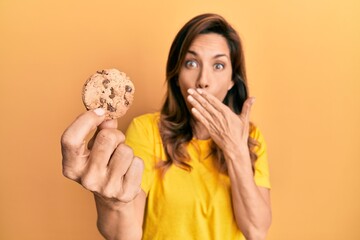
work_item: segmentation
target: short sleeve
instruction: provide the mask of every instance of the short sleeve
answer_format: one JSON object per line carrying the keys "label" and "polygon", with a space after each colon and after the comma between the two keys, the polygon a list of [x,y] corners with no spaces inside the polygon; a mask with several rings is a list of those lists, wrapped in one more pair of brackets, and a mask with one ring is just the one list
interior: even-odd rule
{"label": "short sleeve", "polygon": [[133,149],[134,155],[142,159],[145,167],[144,172],[142,178],[141,187],[147,195],[148,194],[155,175],[155,162],[156,164],[155,148],[156,142],[154,138],[156,133],[155,130],[157,127],[153,115],[149,114],[138,117],[132,120],[126,132],[126,138],[125,143]]}
{"label": "short sleeve", "polygon": [[257,127],[256,126],[250,134],[250,138],[251,137],[257,141],[259,145],[254,148],[254,150],[258,158],[255,162],[255,172],[254,179],[257,186],[265,187],[271,189],[270,178],[268,160],[267,152],[267,148],[265,140],[263,136]]}

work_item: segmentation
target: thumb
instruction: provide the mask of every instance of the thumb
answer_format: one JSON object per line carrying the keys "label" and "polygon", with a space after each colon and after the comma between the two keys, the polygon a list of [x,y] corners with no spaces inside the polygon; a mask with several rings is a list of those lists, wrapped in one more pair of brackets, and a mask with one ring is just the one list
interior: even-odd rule
{"label": "thumb", "polygon": [[118,123],[117,119],[109,119],[111,120],[107,120],[103,121],[100,125],[99,124],[96,131],[92,137],[89,141],[88,144],[88,148],[91,149],[94,143],[96,137],[100,130],[105,129],[117,129],[118,125]]}
{"label": "thumb", "polygon": [[111,120],[106,120],[101,123],[98,127],[98,130],[104,129],[111,128],[117,129],[118,125],[118,123],[117,119],[109,119]]}
{"label": "thumb", "polygon": [[242,110],[240,116],[240,117],[244,119],[248,122],[250,119],[250,113],[252,106],[253,105],[255,101],[255,97],[251,97],[247,98],[243,105]]}
{"label": "thumb", "polygon": [[[100,125],[104,121],[105,117],[105,111],[102,109],[96,109],[91,111],[87,111],[77,117],[71,125],[66,129],[61,137],[61,143],[63,150],[63,154],[78,154],[80,148],[83,148],[84,143],[88,135]],[[71,157],[65,156],[67,159]]]}

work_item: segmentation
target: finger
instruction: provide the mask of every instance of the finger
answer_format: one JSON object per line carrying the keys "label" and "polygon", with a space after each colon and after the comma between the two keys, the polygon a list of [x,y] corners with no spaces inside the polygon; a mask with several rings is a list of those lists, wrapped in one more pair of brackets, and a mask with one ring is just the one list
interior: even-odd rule
{"label": "finger", "polygon": [[104,121],[98,126],[96,131],[92,137],[89,141],[88,144],[88,148],[91,149],[92,149],[94,142],[95,139],[100,130],[103,129],[110,128],[117,129],[118,123],[119,122],[115,119],[111,119],[113,120],[108,120]]}
{"label": "finger", "polygon": [[104,195],[109,198],[120,198],[124,193],[123,182],[124,176],[128,170],[132,162],[134,157],[133,152],[131,148],[125,144],[120,144],[116,149],[113,154],[111,158],[110,162],[108,166],[108,181],[104,190]]}
{"label": "finger", "polygon": [[101,129],[95,139],[89,158],[89,172],[93,171],[97,172],[102,170],[100,169],[105,169],[109,163],[111,156],[116,148],[120,143],[124,142],[125,138],[123,133],[116,129]]}
{"label": "finger", "polygon": [[206,100],[210,105],[211,106],[215,109],[220,112],[223,112],[224,106],[225,106],[219,99],[205,91],[201,89],[196,89],[195,93],[193,94],[196,96],[200,96]]}
{"label": "finger", "polygon": [[125,144],[120,144],[116,149],[111,158],[108,168],[108,181],[107,186],[104,193],[107,197],[112,198],[116,198],[122,201],[126,198],[130,199],[131,197],[126,196],[126,192],[123,185],[124,180],[126,172],[128,171],[132,162],[134,158],[133,152],[131,148]]}
{"label": "finger", "polygon": [[[188,91],[189,95],[188,98],[193,106],[196,107],[200,109],[200,106],[205,109],[209,112],[214,112],[215,109],[214,108],[210,102],[206,99],[199,93],[203,93],[205,92],[199,89],[196,91],[193,89],[189,89]],[[194,100],[196,101],[191,101]]]}
{"label": "finger", "polygon": [[216,124],[213,121],[209,122],[209,120],[202,115],[196,108],[192,108],[191,111],[192,113],[196,120],[197,119],[210,133],[211,131],[211,130],[215,129]]}
{"label": "finger", "polygon": [[101,108],[86,112],[77,117],[73,123],[65,130],[61,138],[61,144],[63,157],[66,159],[75,157],[83,154],[84,148],[84,143],[86,136],[105,120],[105,111]]}
{"label": "finger", "polygon": [[255,101],[255,97],[250,97],[244,102],[240,116],[242,118],[247,122],[251,121],[250,120],[250,113],[252,106],[253,105]]}
{"label": "finger", "polygon": [[113,174],[114,170],[115,172],[120,174],[118,175],[124,176],[128,170],[134,157],[133,151],[130,147],[123,143],[122,143],[120,144],[119,144],[114,152],[111,157],[108,168],[109,170],[109,174]]}
{"label": "finger", "polygon": [[111,120],[107,120],[101,123],[98,127],[100,129],[110,128],[117,129],[118,125],[118,123],[117,119],[109,119]]}
{"label": "finger", "polygon": [[191,110],[193,114],[196,114],[194,116],[198,117],[198,120],[202,119],[202,121],[206,119],[208,121],[213,121],[216,117],[217,113],[216,109],[213,108],[209,102],[197,93],[192,89],[188,89],[190,90],[188,91],[190,95],[188,95],[187,99],[192,106],[193,106],[192,110]]}
{"label": "finger", "polygon": [[142,179],[142,175],[144,170],[144,165],[143,161],[139,158],[135,156],[128,170],[125,175],[123,183],[123,190],[122,201],[127,202],[128,202],[134,199],[139,192],[141,191],[141,187],[140,187]]}

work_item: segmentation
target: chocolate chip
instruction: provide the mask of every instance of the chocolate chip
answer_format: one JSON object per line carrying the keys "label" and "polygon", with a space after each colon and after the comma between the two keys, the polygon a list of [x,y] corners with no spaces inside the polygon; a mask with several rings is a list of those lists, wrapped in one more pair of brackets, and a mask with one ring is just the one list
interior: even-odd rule
{"label": "chocolate chip", "polygon": [[132,92],[132,87],[128,85],[126,85],[125,88],[124,101],[125,99],[124,104],[127,106],[129,106],[130,102],[128,100],[126,96],[126,93],[129,92],[129,93]]}
{"label": "chocolate chip", "polygon": [[110,99],[113,99],[115,96],[115,92],[113,87],[111,87],[110,90],[111,90],[111,94],[109,96]]}
{"label": "chocolate chip", "polygon": [[132,91],[132,87],[128,85],[125,86],[125,91],[127,92],[131,92]]}
{"label": "chocolate chip", "polygon": [[97,71],[98,74],[103,74],[108,75],[108,71],[107,73],[106,70],[101,70],[103,71]]}
{"label": "chocolate chip", "polygon": [[103,86],[107,89],[110,82],[110,80],[109,79],[105,79],[104,81],[103,79],[103,83],[102,81]]}
{"label": "chocolate chip", "polygon": [[100,98],[100,103],[104,104],[105,102],[106,104],[106,99],[102,98]]}
{"label": "chocolate chip", "polygon": [[111,112],[116,112],[116,108],[114,107],[109,103],[107,103],[107,110]]}

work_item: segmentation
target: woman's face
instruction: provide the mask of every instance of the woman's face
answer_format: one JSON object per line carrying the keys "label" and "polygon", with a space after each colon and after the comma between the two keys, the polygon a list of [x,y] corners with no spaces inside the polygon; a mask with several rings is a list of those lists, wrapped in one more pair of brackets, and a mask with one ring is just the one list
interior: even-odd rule
{"label": "woman's face", "polygon": [[200,88],[215,96],[222,102],[228,91],[233,86],[232,75],[232,70],[229,47],[225,38],[219,34],[213,33],[208,34],[201,34],[196,37],[191,44],[185,56],[184,61],[180,70],[178,82],[182,94],[185,100],[188,94],[187,91],[190,88]]}

